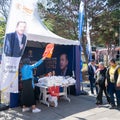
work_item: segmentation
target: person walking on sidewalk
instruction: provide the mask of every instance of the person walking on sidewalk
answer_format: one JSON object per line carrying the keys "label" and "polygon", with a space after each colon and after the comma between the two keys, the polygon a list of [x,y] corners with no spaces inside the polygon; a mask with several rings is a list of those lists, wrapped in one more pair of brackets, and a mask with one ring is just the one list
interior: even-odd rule
{"label": "person walking on sidewalk", "polygon": [[99,68],[97,69],[96,73],[95,77],[96,75],[96,85],[98,85],[98,94],[96,100],[97,100],[96,103],[98,105],[102,105],[103,103],[102,99],[103,95],[103,91],[107,99],[107,102],[110,103],[110,97],[109,97],[105,86],[106,72],[107,71],[106,67],[105,67],[103,62],[100,62],[99,64]]}
{"label": "person walking on sidewalk", "polygon": [[113,109],[116,108],[115,99],[114,94],[115,94],[117,102],[117,107],[120,108],[120,89],[117,89],[116,83],[118,76],[119,73],[120,75],[120,68],[118,69],[117,70],[117,65],[115,59],[111,59],[110,62],[110,66],[107,71],[107,75],[106,73],[107,77],[107,80],[106,85],[108,89],[108,92],[110,96],[111,107],[109,108]]}
{"label": "person walking on sidewalk", "polygon": [[94,86],[96,89],[96,94],[98,94],[98,90],[96,86],[95,85],[95,78],[94,78],[97,67],[95,64],[96,64],[95,60],[93,58],[90,63],[88,65],[88,73],[90,84],[90,85],[91,94],[94,94]]}

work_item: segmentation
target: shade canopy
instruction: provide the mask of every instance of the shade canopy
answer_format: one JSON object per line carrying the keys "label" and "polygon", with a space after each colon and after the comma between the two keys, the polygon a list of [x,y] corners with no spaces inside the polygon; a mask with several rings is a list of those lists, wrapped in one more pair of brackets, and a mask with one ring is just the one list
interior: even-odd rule
{"label": "shade canopy", "polygon": [[29,45],[33,42],[29,42],[30,41],[40,42],[47,43],[52,43],[62,45],[78,45],[80,44],[79,41],[66,39],[57,35],[53,33],[44,25],[39,17],[37,9],[37,0],[24,0],[26,1],[20,0],[12,0],[11,5],[9,16],[8,19],[9,17],[7,24],[6,33],[10,33],[15,31],[17,22],[20,21],[25,21],[27,22],[27,26],[26,35],[28,40]]}

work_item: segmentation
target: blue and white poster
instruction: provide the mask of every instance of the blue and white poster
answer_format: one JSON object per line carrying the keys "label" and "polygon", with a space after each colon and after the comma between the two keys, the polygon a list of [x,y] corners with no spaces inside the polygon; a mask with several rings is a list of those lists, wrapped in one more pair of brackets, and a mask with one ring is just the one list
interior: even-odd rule
{"label": "blue and white poster", "polygon": [[30,1],[26,0],[12,0],[9,14],[7,23],[6,32],[4,40],[3,51],[1,64],[0,83],[0,90],[2,94],[1,96],[2,100],[2,101],[6,101],[4,100],[10,97],[8,96],[6,98],[5,93],[6,93],[9,95],[9,93],[17,93],[18,91],[18,73],[19,63],[22,56],[24,52],[26,46],[27,40],[26,34],[27,34],[28,25],[27,25],[30,20],[35,16],[33,16],[34,10],[34,3],[37,1],[33,0]]}

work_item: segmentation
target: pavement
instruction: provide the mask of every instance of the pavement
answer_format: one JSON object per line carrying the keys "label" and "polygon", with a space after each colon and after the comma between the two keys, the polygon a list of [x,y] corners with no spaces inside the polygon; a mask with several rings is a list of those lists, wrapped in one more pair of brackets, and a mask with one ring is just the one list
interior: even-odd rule
{"label": "pavement", "polygon": [[[59,100],[59,104],[57,108],[52,107],[48,107],[45,105],[39,103],[38,105],[37,103],[37,107],[41,109],[42,111],[39,113],[32,113],[31,111],[27,112],[21,112],[21,108],[19,107],[12,109],[7,110],[5,111],[1,111],[0,114],[0,120],[120,120],[120,111],[116,109],[109,109],[109,105],[106,103],[106,99],[104,97],[104,105],[100,106],[96,106],[95,102],[96,100],[95,96],[91,95],[86,95],[74,96],[70,95],[71,102],[69,103],[68,101],[61,99]],[[89,92],[89,88],[85,87],[84,89]]]}

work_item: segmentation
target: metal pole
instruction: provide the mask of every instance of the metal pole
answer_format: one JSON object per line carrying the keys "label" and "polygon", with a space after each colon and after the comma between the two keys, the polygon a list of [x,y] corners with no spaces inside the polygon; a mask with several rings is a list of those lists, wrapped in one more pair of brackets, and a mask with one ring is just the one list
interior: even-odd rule
{"label": "metal pole", "polygon": [[[119,23],[119,48],[120,46],[120,21]],[[120,49],[119,51],[119,63],[120,61]]]}

